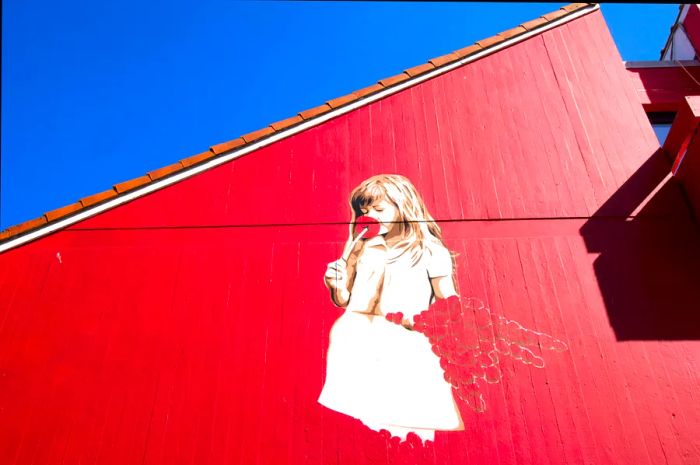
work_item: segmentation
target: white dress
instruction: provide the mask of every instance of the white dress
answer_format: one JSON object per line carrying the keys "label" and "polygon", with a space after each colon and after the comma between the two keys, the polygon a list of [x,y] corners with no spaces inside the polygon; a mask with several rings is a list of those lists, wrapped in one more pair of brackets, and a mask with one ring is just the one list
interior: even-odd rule
{"label": "white dress", "polygon": [[450,384],[445,381],[443,372],[426,336],[421,333],[387,321],[382,315],[400,311],[408,320],[427,309],[434,298],[430,278],[452,275],[452,262],[448,250],[436,241],[430,241],[419,261],[412,265],[409,252],[396,257],[396,251],[387,247],[382,236],[366,240],[357,260],[350,298],[347,308],[332,327],[327,357],[326,380],[318,402],[329,408],[356,418],[374,430],[386,429],[392,432],[392,427],[426,430],[453,430],[462,429],[461,417],[454,401]]}

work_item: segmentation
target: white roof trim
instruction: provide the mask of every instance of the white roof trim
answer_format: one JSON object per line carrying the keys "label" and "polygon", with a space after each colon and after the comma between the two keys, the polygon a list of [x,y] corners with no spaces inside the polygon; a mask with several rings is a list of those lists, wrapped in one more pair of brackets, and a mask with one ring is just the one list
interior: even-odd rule
{"label": "white roof trim", "polygon": [[671,26],[669,35],[660,53],[660,60],[665,60],[669,59],[668,55],[671,44],[675,31],[680,24],[681,20],[681,16],[683,16],[683,20],[687,14],[689,4],[680,4],[677,16],[672,26]]}
{"label": "white roof trim", "polygon": [[670,29],[670,33],[664,46],[661,51],[660,60],[673,60],[677,58],[675,55],[674,50],[679,47],[687,49],[688,44],[692,50],[692,48],[683,27],[683,23],[688,13],[689,9],[692,4],[680,4],[677,17]]}
{"label": "white roof trim", "polygon": [[692,4],[684,4],[682,7],[678,20],[678,22],[683,23],[686,17],[688,12],[691,5]]}
{"label": "white roof trim", "polygon": [[11,239],[0,245],[0,253],[34,240],[135,199],[156,191],[203,172],[226,163],[232,160],[323,123],[329,120],[433,78],[523,41],[600,9],[598,4],[592,4],[533,30],[509,39],[450,64],[407,80],[345,106],[327,112],[286,130],[282,130],[256,142],[251,143],[188,169],[184,169],[169,177],[149,183],[134,190],[92,207],[88,207],[71,216],[59,220]]}
{"label": "white roof trim", "polygon": [[664,60],[662,61],[630,61],[624,62],[627,69],[636,68],[657,68],[680,67],[691,67],[700,66],[700,61],[694,60]]}

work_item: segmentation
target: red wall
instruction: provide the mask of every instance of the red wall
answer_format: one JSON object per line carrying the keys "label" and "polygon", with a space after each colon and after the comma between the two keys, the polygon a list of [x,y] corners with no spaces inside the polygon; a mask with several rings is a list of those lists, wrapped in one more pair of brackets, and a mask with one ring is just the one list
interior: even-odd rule
{"label": "red wall", "polygon": [[[661,66],[654,68],[650,67],[628,68],[628,75],[646,111],[651,112],[677,112],[683,106],[685,96],[695,96],[700,95],[700,86],[698,82],[700,75],[700,69],[696,66],[687,67],[675,66]],[[668,62],[658,62],[660,66]]]}
{"label": "red wall", "polygon": [[[493,55],[27,245],[0,255],[0,463],[247,463],[678,464],[700,462],[698,388],[700,237],[678,186],[667,175],[668,167],[599,11]],[[495,312],[566,341],[568,351],[548,354],[541,370],[505,358],[500,365],[505,379],[487,387],[485,413],[463,411],[464,432],[437,432],[433,446],[414,449],[390,443],[358,421],[320,406],[316,401],[323,382],[329,329],[341,311],[332,306],[322,281],[326,263],[340,256],[349,218],[348,193],[362,179],[383,172],[401,173],[412,180],[443,227],[446,245],[456,252],[461,295],[480,297]]]}
{"label": "red wall", "polygon": [[688,11],[682,23],[685,31],[693,47],[696,51],[700,49],[700,8],[699,4],[689,5]]}

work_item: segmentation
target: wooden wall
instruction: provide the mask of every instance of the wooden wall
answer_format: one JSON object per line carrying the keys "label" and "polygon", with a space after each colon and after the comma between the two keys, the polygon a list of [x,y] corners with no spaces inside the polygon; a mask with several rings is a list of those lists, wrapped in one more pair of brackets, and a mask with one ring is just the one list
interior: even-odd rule
{"label": "wooden wall", "polygon": [[[142,198],[0,255],[0,464],[106,463],[377,464],[387,463],[472,464],[692,464],[700,462],[698,383],[700,344],[700,234],[664,158],[599,11],[517,45]],[[349,218],[348,194],[361,180],[378,173],[401,173],[413,181],[443,229],[446,245],[456,252],[461,295],[481,298],[495,312],[566,341],[568,351],[546,354],[546,367],[538,369],[505,357],[501,362],[503,381],[487,386],[485,413],[464,411],[465,432],[438,432],[432,445],[414,448],[392,443],[352,418],[324,408],[315,401],[323,384],[329,329],[341,312],[331,304],[321,278],[327,263],[340,256]]]}

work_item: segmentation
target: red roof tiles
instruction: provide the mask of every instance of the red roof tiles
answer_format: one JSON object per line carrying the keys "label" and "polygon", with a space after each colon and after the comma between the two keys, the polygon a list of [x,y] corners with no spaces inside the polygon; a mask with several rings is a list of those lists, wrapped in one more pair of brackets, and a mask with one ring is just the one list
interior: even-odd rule
{"label": "red roof tiles", "polygon": [[148,172],[148,175],[151,180],[156,180],[176,172],[180,170],[185,167],[179,161],[177,163],[164,167]]}
{"label": "red roof tiles", "polygon": [[389,87],[404,81],[410,79],[409,75],[405,73],[402,73],[397,75],[386,78],[379,81],[379,85],[380,84],[385,87]]}
{"label": "red roof tiles", "polygon": [[408,69],[403,72],[412,77],[422,74],[431,70],[435,68],[435,66],[431,63],[426,63]]}
{"label": "red roof tiles", "polygon": [[352,102],[358,100],[358,96],[354,94],[349,94],[344,96],[343,96],[327,101],[326,104],[333,108],[337,108],[344,105]]}
{"label": "red roof tiles", "polygon": [[41,216],[41,217],[30,220],[17,225],[12,226],[3,231],[3,235],[6,235],[7,238],[35,229],[42,226],[48,222],[45,216]]}
{"label": "red roof tiles", "polygon": [[522,27],[529,31],[537,28],[543,25],[548,23],[548,22],[545,18],[541,17],[521,24]]}
{"label": "red roof tiles", "polygon": [[249,143],[271,134],[275,132],[275,130],[269,126],[264,128],[248,133],[240,137],[247,143]]}
{"label": "red roof tiles", "polygon": [[83,198],[79,200],[83,207],[87,207],[98,203],[113,197],[117,197],[117,192],[113,189],[105,191],[95,194]]}
{"label": "red roof tiles", "polygon": [[545,19],[548,21],[554,21],[560,18],[569,14],[569,12],[565,10],[561,9],[544,15],[541,17]]}
{"label": "red roof tiles", "polygon": [[476,44],[477,44],[483,48],[486,48],[497,44],[506,40],[506,39],[497,35],[496,35],[477,41]]}
{"label": "red roof tiles", "polygon": [[281,131],[281,130],[299,123],[304,119],[297,115],[271,124],[269,125],[276,131]]}
{"label": "red roof tiles", "polygon": [[326,112],[332,108],[327,104],[323,104],[323,105],[306,110],[297,114],[305,120],[307,120]]}
{"label": "red roof tiles", "polygon": [[53,210],[44,214],[45,217],[48,223],[59,218],[64,217],[79,210],[83,208],[83,203],[77,202],[54,210]]}
{"label": "red roof tiles", "polygon": [[298,115],[273,123],[266,127],[249,133],[235,139],[212,146],[209,150],[181,160],[177,163],[151,171],[147,175],[117,184],[112,189],[86,197],[73,204],[48,212],[41,217],[8,228],[0,233],[0,241],[5,241],[13,237],[43,226],[49,222],[58,220],[81,210],[185,169],[285,129],[361,99],[412,78],[457,61],[508,40],[544,26],[556,20],[567,16],[593,4],[581,3],[572,3],[552,12],[491,37],[478,41],[474,44],[430,60],[426,63],[410,68],[400,74],[380,80],[378,83],[355,91],[350,94],[333,99],[320,106],[302,111]]}
{"label": "red roof tiles", "polygon": [[184,167],[188,167],[199,163],[215,156],[215,153],[212,151],[207,151],[196,155],[180,160],[180,162]]}
{"label": "red roof tiles", "polygon": [[367,87],[354,91],[353,90],[353,94],[357,95],[360,98],[365,97],[379,91],[385,89],[383,88],[385,87],[380,84],[374,84]]}
{"label": "red roof tiles", "polygon": [[[218,144],[211,147],[210,146],[210,150],[213,154],[218,155],[227,152],[243,145],[246,143],[243,138],[239,137],[239,138],[229,141]],[[274,125],[279,123],[273,123],[272,127],[276,130],[280,130],[276,128],[275,129]]]}
{"label": "red roof tiles", "polygon": [[522,26],[518,26],[518,27],[510,29],[506,31],[504,31],[498,34],[497,35],[505,40],[527,32],[526,28]]}
{"label": "red roof tiles", "polygon": [[572,3],[559,8],[567,12],[573,12],[578,10],[591,4],[588,3]]}
{"label": "red roof tiles", "polygon": [[150,182],[151,182],[151,178],[148,176],[142,176],[137,178],[126,181],[113,185],[115,191],[120,194],[134,189]]}
{"label": "red roof tiles", "polygon": [[482,48],[479,44],[474,44],[469,46],[468,46],[458,50],[454,52],[453,53],[460,57],[460,59],[473,54],[483,49]]}
{"label": "red roof tiles", "polygon": [[458,55],[453,52],[448,54],[438,57],[429,60],[429,62],[436,67],[439,67],[452,62],[461,59]]}

